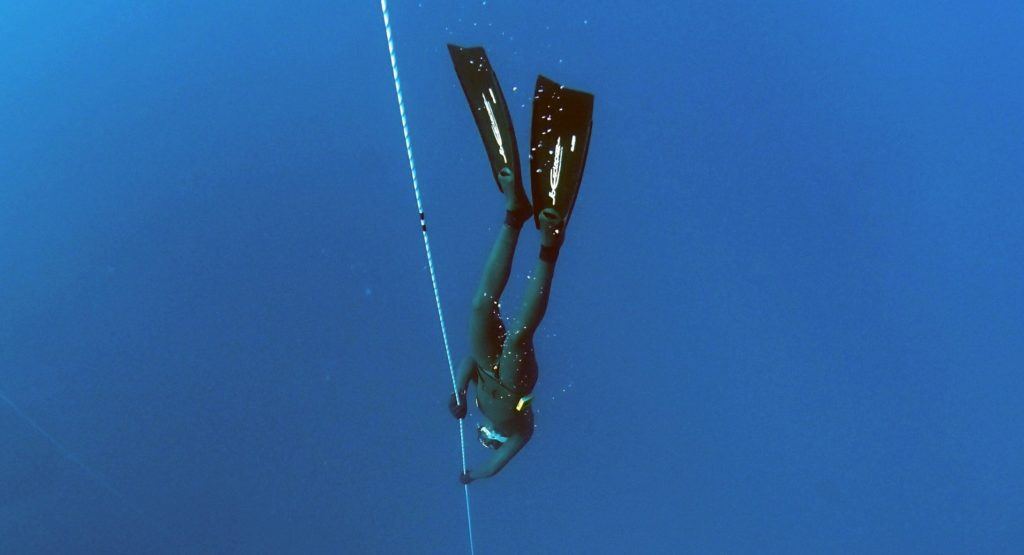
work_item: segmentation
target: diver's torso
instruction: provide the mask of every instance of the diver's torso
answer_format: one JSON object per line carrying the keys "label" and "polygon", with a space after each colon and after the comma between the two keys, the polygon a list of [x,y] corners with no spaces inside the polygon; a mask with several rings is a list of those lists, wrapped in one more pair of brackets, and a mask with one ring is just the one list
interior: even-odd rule
{"label": "diver's torso", "polygon": [[[526,411],[520,411],[516,408],[522,398],[532,393],[538,377],[538,367],[532,351],[528,352],[504,352],[488,367],[482,367],[478,374],[476,396],[477,406],[498,428],[515,424],[515,420],[521,419]],[[498,380],[494,379],[496,370]]]}

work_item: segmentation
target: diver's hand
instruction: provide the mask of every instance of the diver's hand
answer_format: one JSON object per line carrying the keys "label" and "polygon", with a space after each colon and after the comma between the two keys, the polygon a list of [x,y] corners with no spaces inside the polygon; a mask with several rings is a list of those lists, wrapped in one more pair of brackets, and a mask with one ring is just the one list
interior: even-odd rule
{"label": "diver's hand", "polygon": [[468,470],[461,473],[459,479],[463,485],[467,485],[473,481],[473,479],[471,475],[471,471]]}
{"label": "diver's hand", "polygon": [[453,392],[450,397],[449,404],[449,409],[452,415],[457,419],[461,419],[465,417],[467,412],[467,397],[465,393],[460,394],[458,400],[456,398],[456,394]]}

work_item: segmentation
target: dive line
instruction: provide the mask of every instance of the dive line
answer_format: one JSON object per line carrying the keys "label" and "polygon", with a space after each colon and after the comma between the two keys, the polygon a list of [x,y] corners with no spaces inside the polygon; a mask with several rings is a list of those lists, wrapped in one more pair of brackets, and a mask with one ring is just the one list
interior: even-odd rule
{"label": "dive line", "polygon": [[[426,257],[446,356],[456,400],[460,403],[453,362],[440,297],[439,288],[427,231],[426,220],[417,178],[410,133],[399,76],[394,43],[387,0],[380,0],[393,78],[404,137],[412,184],[416,202]],[[468,484],[464,484],[464,491],[470,551],[471,555],[475,554],[472,525],[470,500]],[[458,420],[462,470],[464,474],[467,467],[463,420]]]}

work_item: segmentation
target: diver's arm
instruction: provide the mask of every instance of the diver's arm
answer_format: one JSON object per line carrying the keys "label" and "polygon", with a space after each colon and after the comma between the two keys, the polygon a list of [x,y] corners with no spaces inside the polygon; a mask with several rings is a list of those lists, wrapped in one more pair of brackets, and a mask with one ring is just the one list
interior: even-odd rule
{"label": "diver's arm", "polygon": [[467,392],[468,384],[472,379],[476,379],[477,366],[474,360],[471,356],[466,356],[461,363],[456,384],[458,391],[458,397],[454,391],[450,396],[449,403],[449,409],[451,413],[455,418],[460,419],[464,418],[467,412]]}
{"label": "diver's arm", "polygon": [[528,434],[516,434],[510,437],[502,446],[498,448],[494,455],[488,463],[478,470],[476,469],[468,471],[468,477],[470,481],[490,477],[498,473],[522,448],[529,440],[532,435],[532,423]]}
{"label": "diver's arm", "polygon": [[457,379],[457,388],[460,395],[464,397],[465,395],[470,381],[476,378],[477,374],[477,366],[475,361],[472,356],[467,355],[461,363]]}

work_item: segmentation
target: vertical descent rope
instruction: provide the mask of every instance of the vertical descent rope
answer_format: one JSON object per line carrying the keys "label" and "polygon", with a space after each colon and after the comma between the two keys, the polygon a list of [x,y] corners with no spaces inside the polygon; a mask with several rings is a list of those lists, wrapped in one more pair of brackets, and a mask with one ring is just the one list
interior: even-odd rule
{"label": "vertical descent rope", "polygon": [[[387,0],[381,0],[381,6],[394,82],[404,136],[412,183],[419,215],[421,230],[441,331],[445,351],[454,391],[459,399],[454,368],[442,308],[436,274],[434,266],[418,182],[412,149],[411,140],[397,66],[394,42],[391,28]],[[468,485],[464,485],[465,500],[470,551],[471,555],[475,553],[473,537],[469,492]],[[463,422],[458,420],[462,470],[466,471],[466,455]]]}

